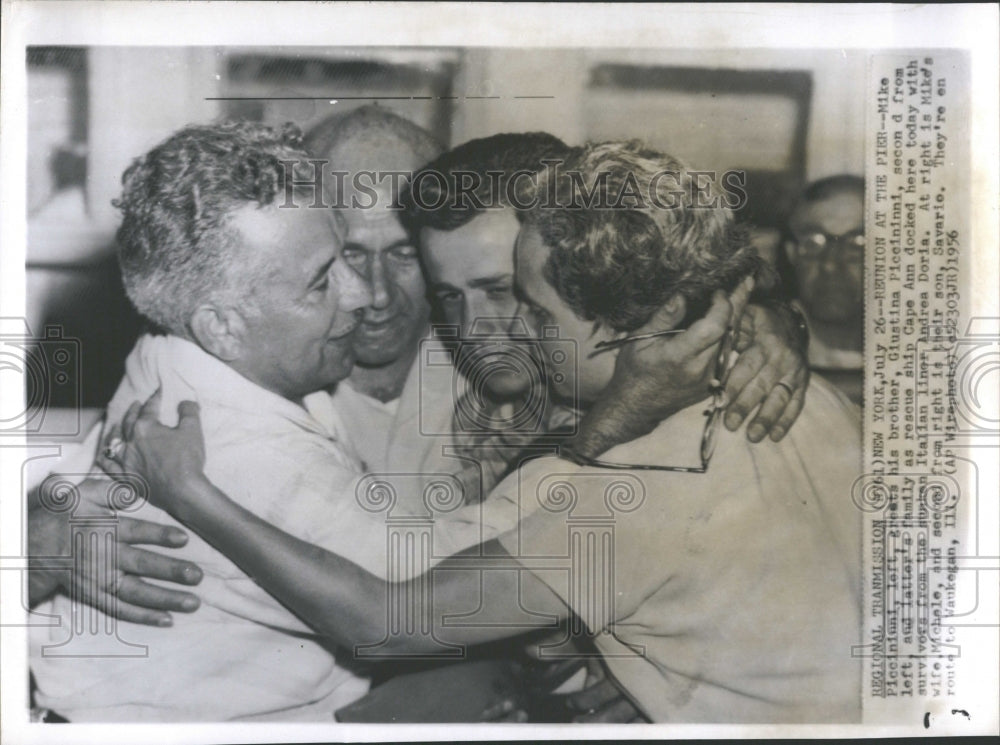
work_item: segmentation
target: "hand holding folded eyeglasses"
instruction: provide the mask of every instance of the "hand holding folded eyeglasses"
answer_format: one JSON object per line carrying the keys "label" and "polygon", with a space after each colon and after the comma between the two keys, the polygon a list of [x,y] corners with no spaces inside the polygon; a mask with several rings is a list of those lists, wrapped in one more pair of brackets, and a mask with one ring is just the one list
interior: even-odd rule
{"label": "hand holding folded eyeglasses", "polygon": [[[685,406],[704,398],[707,384],[713,376],[713,355],[728,328],[732,331],[734,348],[740,353],[725,378],[725,426],[734,432],[757,409],[747,428],[747,438],[757,443],[767,435],[774,441],[781,441],[801,412],[809,379],[805,346],[791,327],[797,321],[782,310],[747,303],[754,284],[748,279],[739,285],[727,299],[717,292],[707,315],[686,330],[662,335],[651,334],[625,338],[616,342],[620,349],[616,369],[625,378],[634,378],[628,384],[642,386],[652,412],[660,401],[667,405],[672,396]],[[650,389],[659,384],[659,395]],[[685,389],[691,392],[689,396],[681,397]]]}
{"label": "hand holding folded eyeglasses", "polygon": [[[748,305],[754,282],[748,277],[728,297],[718,290],[706,315],[684,330],[665,329],[636,333],[611,342],[605,346],[618,350],[614,376],[601,401],[588,412],[575,439],[566,443],[566,451],[582,458],[593,458],[617,444],[648,434],[664,419],[714,393],[714,405],[724,408],[726,428],[737,429],[754,409],[759,409],[747,429],[747,438],[756,443],[768,433],[775,442],[783,437],[802,410],[808,378],[804,349],[785,334],[786,320],[776,311]],[[730,339],[741,354],[728,369],[728,358],[720,369],[720,351],[724,339]],[[717,383],[722,382],[724,390],[720,392]]]}

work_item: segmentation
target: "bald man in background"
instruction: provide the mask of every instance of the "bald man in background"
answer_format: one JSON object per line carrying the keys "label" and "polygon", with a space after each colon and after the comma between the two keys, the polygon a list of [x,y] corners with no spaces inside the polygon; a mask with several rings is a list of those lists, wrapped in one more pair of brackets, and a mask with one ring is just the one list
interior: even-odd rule
{"label": "bald man in background", "polygon": [[413,173],[444,150],[429,133],[406,119],[378,106],[366,106],[324,120],[306,135],[305,146],[315,157],[325,160],[324,168],[347,173],[343,179],[331,178],[328,171],[324,183],[333,205],[347,205],[342,211],[349,230],[344,250],[345,260],[371,283],[373,301],[366,309],[354,337],[355,365],[353,372],[332,391],[333,414],[350,421],[358,453],[371,473],[419,469],[433,442],[419,438],[419,431],[404,424],[417,409],[422,391],[415,366],[421,340],[429,335],[430,308],[417,247],[399,219],[400,211],[391,208],[405,182],[402,178],[368,179],[358,173]]}

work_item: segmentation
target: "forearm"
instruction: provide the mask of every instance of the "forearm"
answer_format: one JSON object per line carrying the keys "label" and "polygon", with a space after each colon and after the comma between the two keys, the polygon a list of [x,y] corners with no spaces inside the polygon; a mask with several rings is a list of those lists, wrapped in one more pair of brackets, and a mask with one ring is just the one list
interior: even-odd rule
{"label": "forearm", "polygon": [[[286,533],[238,505],[204,478],[188,486],[183,505],[176,505],[175,515],[238,565],[270,594],[292,610],[319,633],[348,648],[379,640],[372,637],[387,624],[389,584],[351,561]],[[473,572],[438,572],[429,577],[419,577],[404,582],[395,594],[410,599],[411,611],[419,617],[431,618],[436,636],[457,642],[478,643],[517,634],[517,630],[500,626],[468,630],[444,628],[441,622],[445,614],[467,610],[467,601],[480,591],[479,576]],[[413,653],[437,648],[434,637],[420,634],[390,634],[385,641],[383,652]],[[510,593],[511,602],[516,601],[516,583],[502,591]],[[433,608],[429,590],[417,583],[427,583],[433,590]],[[363,534],[357,540],[370,540],[371,536]]]}
{"label": "forearm", "polygon": [[669,409],[658,409],[655,413],[643,405],[641,391],[634,388],[630,391],[613,391],[593,404],[580,421],[577,434],[561,443],[564,448],[586,458],[596,458],[615,446],[648,434],[663,420],[683,409],[686,402],[679,401]]}
{"label": "forearm", "polygon": [[27,527],[29,567],[28,577],[29,583],[29,607],[33,607],[55,594],[65,582],[68,568],[62,569],[53,568],[54,558],[68,556],[69,525],[63,515],[53,513],[43,507],[33,498],[29,498],[28,523]]}
{"label": "forearm", "polygon": [[237,504],[204,478],[186,485],[183,504],[176,504],[175,515],[239,566],[270,594],[291,609],[318,632],[347,647],[369,640],[361,638],[374,621],[385,618],[385,582],[346,559],[288,534]]}

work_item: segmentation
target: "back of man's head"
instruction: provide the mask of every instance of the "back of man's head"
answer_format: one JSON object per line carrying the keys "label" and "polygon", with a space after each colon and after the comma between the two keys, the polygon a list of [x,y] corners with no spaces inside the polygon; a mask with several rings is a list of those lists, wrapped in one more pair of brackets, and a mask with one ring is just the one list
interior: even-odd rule
{"label": "back of man's head", "polygon": [[550,250],[544,265],[545,278],[581,319],[601,322],[616,330],[632,331],[642,326],[675,295],[684,298],[688,322],[700,317],[709,306],[712,293],[720,289],[730,291],[745,277],[755,273],[764,285],[772,279],[748,241],[744,230],[736,224],[720,183],[671,156],[634,140],[589,144],[575,151],[566,163],[565,172],[547,171],[539,177],[533,197],[553,191],[554,201],[539,197],[535,208],[525,213],[525,223],[536,230]]}
{"label": "back of man's head", "polygon": [[574,150],[556,137],[544,132],[504,133],[469,141],[449,151],[427,164],[414,176],[409,193],[404,195],[405,219],[413,229],[428,228],[445,231],[454,230],[466,224],[486,209],[513,205],[509,197],[516,187],[515,181],[522,175],[538,173],[546,167],[546,162],[565,160]]}
{"label": "back of man's head", "polygon": [[[239,242],[227,225],[228,216],[249,202],[263,206],[284,198],[286,181],[306,157],[298,129],[289,123],[279,131],[254,122],[229,122],[221,124],[185,127],[132,163],[123,176],[123,195],[113,203],[124,213],[117,235],[119,260],[126,292],[138,311],[160,328],[188,337],[187,324],[195,308],[208,299],[242,304],[264,269],[256,258],[241,255]],[[288,160],[296,164],[286,169]]]}

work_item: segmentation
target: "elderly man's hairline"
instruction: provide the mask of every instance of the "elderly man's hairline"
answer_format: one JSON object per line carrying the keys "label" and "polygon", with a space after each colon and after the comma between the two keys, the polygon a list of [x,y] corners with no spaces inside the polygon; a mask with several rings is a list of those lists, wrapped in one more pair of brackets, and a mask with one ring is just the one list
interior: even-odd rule
{"label": "elderly man's hairline", "polygon": [[191,338],[189,327],[194,313],[202,306],[234,308],[247,313],[255,312],[254,300],[261,281],[273,269],[272,262],[262,257],[249,256],[239,250],[241,239],[240,231],[228,220],[234,213],[247,206],[253,205],[259,208],[270,206],[254,200],[247,200],[242,203],[233,205],[219,224],[212,228],[207,241],[201,245],[210,250],[213,256],[195,262],[194,270],[174,275],[175,282],[169,282],[183,297],[161,292],[167,271],[157,267],[151,272],[122,272],[128,296],[140,312],[158,326],[183,338]]}
{"label": "elderly man's hairline", "polygon": [[[190,316],[198,305],[213,297],[239,301],[260,277],[260,262],[247,262],[245,257],[233,255],[234,233],[228,217],[246,205],[279,206],[285,198],[285,172],[280,160],[306,160],[295,125],[277,129],[253,122],[225,122],[215,125],[192,125],[179,130],[131,164],[123,177],[123,194],[116,202],[125,214],[118,236],[122,278],[130,298],[139,311],[156,325],[185,336]],[[236,160],[252,170],[236,178],[229,171],[235,153]],[[210,278],[220,281],[224,287],[205,288],[203,280]],[[208,213],[202,213],[202,203],[210,205]],[[238,160],[241,151],[247,155],[243,161]],[[157,206],[158,201],[170,206]]]}

